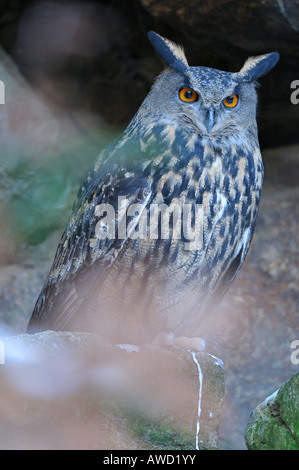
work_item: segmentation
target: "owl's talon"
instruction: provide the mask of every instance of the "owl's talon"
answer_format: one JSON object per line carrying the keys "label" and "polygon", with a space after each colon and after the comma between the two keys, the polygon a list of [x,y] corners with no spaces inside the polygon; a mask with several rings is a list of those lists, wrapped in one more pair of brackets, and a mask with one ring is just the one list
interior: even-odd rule
{"label": "owl's talon", "polygon": [[174,337],[174,341],[173,342],[174,346],[177,346],[183,349],[185,349],[195,351],[204,351],[206,348],[206,340],[202,338],[196,337],[191,337],[177,336],[179,337]]}
{"label": "owl's talon", "polygon": [[168,333],[164,332],[162,333],[161,333],[154,339],[153,344],[161,346],[173,346],[174,344],[174,339],[175,337],[173,333]]}
{"label": "owl's talon", "polygon": [[162,346],[172,346],[177,347],[188,350],[201,352],[204,351],[210,352],[211,351],[215,352],[215,348],[219,353],[219,347],[218,343],[214,340],[210,338],[188,337],[180,336],[176,336],[172,333],[161,333],[154,339],[153,343]]}

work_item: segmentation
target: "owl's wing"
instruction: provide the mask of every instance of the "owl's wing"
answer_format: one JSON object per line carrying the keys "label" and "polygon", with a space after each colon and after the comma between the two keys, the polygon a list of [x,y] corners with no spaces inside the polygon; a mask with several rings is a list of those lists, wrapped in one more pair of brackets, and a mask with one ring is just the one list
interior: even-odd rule
{"label": "owl's wing", "polygon": [[[135,139],[124,138],[111,144],[104,151],[87,176],[85,181],[81,187],[74,205],[72,215],[59,243],[53,264],[36,304],[29,323],[28,332],[34,332],[47,329],[61,330],[76,312],[84,300],[118,256],[130,234],[130,230],[134,230],[151,195],[151,179],[143,175],[136,163],[136,156],[140,151]],[[138,210],[131,218],[126,217],[126,206],[138,203]],[[141,158],[147,156],[139,154],[139,164]]]}
{"label": "owl's wing", "polygon": [[248,253],[254,232],[257,213],[257,208],[251,212],[250,204],[247,209],[247,212],[242,221],[243,225],[240,231],[240,237],[233,237],[233,240],[229,240],[229,244],[231,247],[231,255],[226,259],[220,259],[219,261],[220,269],[218,274],[218,278],[215,284],[213,293],[214,301],[220,301],[234,280],[238,272],[242,266]]}

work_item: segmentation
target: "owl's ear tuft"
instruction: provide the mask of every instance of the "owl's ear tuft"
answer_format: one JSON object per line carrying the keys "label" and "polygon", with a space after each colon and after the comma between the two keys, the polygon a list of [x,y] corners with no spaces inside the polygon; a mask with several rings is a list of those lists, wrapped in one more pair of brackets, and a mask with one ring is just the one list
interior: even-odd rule
{"label": "owl's ear tuft", "polygon": [[185,72],[189,66],[182,47],[152,31],[148,32],[148,37],[152,45],[159,56],[166,65],[176,71],[180,73]]}
{"label": "owl's ear tuft", "polygon": [[267,54],[248,58],[241,69],[238,75],[242,80],[248,82],[253,81],[268,73],[277,63],[280,56],[278,52],[274,52]]}

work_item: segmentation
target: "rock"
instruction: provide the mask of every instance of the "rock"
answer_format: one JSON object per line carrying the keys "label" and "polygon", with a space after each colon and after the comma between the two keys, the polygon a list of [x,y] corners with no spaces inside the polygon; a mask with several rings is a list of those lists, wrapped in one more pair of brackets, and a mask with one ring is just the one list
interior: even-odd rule
{"label": "rock", "polygon": [[247,446],[249,450],[299,450],[299,373],[297,373],[275,393],[259,404],[251,414],[246,428],[245,435]]}
{"label": "rock", "polygon": [[[86,333],[58,332],[47,331],[33,335],[19,335],[1,339],[4,364],[0,364],[0,445],[1,449],[168,449],[172,448],[183,449],[217,449],[218,434],[224,391],[224,373],[222,361],[206,352],[194,354],[186,350],[149,345],[140,346],[126,345],[111,345],[98,336]],[[199,367],[203,376],[199,378]],[[197,421],[200,427],[197,433]]]}
{"label": "rock", "polygon": [[47,273],[40,263],[39,267],[15,265],[0,266],[0,335],[7,334],[11,334],[22,333],[26,330],[28,322],[28,312],[32,311],[40,291],[42,282]]}
{"label": "rock", "polygon": [[299,178],[299,145],[289,145],[289,146],[266,149],[263,152],[263,158],[265,170],[265,182],[280,187],[283,185],[289,187],[297,187]]}

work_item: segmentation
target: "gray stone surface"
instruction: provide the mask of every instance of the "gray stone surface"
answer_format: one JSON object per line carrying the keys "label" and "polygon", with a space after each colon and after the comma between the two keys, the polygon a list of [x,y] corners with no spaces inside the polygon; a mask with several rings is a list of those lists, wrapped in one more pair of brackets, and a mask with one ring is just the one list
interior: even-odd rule
{"label": "gray stone surface", "polygon": [[[139,348],[132,345],[110,345],[98,336],[86,333],[58,332],[49,331],[32,335],[20,335],[1,338],[4,349],[4,364],[0,364],[0,449],[7,449],[165,449],[215,449],[218,445],[218,431],[221,417],[224,392],[224,371],[222,361],[206,352],[194,354],[181,348],[146,345]],[[202,374],[200,383],[198,366]]]}

